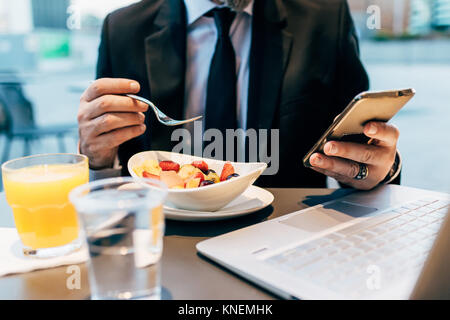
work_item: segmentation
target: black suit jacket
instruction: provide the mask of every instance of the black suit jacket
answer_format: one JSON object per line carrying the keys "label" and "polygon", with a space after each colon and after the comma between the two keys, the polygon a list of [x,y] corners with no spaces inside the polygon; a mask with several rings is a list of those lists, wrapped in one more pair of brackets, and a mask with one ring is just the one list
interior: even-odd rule
{"label": "black suit jacket", "polygon": [[[258,181],[259,185],[277,187],[325,187],[326,177],[302,166],[302,158],[331,123],[356,94],[368,89],[368,77],[360,61],[358,43],[353,23],[346,0],[254,0],[248,105],[248,128],[263,129],[278,128],[280,132],[280,168],[278,174],[271,176],[263,176]],[[183,117],[186,58],[186,11],[183,0],[145,0],[114,12],[105,19],[102,33],[96,77],[117,77],[135,79],[141,83],[141,95],[161,106],[166,114],[179,119]],[[134,153],[146,150],[171,150],[173,143],[169,140],[174,129],[159,124],[152,113],[146,115],[147,133],[119,146],[119,158],[126,174],[126,163]]]}

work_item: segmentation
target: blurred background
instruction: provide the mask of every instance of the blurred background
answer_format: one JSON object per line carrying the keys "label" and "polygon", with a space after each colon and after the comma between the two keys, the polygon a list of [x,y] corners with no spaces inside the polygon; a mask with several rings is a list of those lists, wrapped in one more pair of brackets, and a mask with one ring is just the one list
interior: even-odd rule
{"label": "blurred background", "polygon": [[[84,89],[94,77],[102,21],[107,13],[137,1],[127,0],[0,0],[0,87],[5,92],[0,92],[0,162],[28,154],[55,152],[76,152],[77,143],[76,117],[79,98]],[[371,79],[371,90],[414,87],[418,95],[392,121],[402,130],[399,147],[403,160],[403,171],[402,184],[412,186],[448,192],[450,188],[449,174],[450,152],[446,143],[449,136],[450,102],[450,0],[349,0],[350,5],[361,42],[361,56]],[[14,125],[18,128],[15,132],[11,129]],[[13,105],[22,105],[21,110]]]}

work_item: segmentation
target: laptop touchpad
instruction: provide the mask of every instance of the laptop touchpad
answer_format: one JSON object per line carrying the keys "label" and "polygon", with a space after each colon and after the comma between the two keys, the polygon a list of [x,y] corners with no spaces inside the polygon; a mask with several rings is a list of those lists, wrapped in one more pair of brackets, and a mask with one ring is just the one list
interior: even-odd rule
{"label": "laptop touchpad", "polygon": [[284,220],[280,220],[281,223],[310,232],[315,232],[338,225],[339,224],[355,219],[353,218],[364,217],[378,210],[377,208],[369,207],[345,201],[337,201],[319,208],[307,211],[293,216]]}
{"label": "laptop touchpad", "polygon": [[353,217],[362,217],[374,212],[377,211],[377,208],[370,207],[346,201],[338,201],[327,205],[323,206],[323,208],[332,210],[343,213],[349,215]]}

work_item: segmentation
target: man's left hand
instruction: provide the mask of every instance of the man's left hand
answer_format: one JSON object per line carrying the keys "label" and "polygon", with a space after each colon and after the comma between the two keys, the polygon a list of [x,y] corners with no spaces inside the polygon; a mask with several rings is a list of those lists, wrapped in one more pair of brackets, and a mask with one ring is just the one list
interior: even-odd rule
{"label": "man's left hand", "polygon": [[[310,161],[313,170],[317,171],[333,178],[345,184],[358,189],[369,190],[377,186],[380,182],[384,180],[394,163],[396,156],[399,131],[395,126],[381,122],[368,122],[364,128],[364,134],[368,137],[373,139],[372,144],[363,144],[348,142],[331,141],[326,143],[324,147],[324,154],[315,153],[311,156]],[[358,175],[360,168],[359,163],[365,164],[368,169],[368,175],[366,179],[362,180],[357,180],[354,178]]]}

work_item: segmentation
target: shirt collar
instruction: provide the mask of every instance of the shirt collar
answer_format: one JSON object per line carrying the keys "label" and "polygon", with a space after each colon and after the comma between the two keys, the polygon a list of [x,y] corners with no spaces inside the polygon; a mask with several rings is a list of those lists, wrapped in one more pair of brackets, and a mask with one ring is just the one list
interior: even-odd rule
{"label": "shirt collar", "polygon": [[[210,0],[184,0],[185,5],[187,10],[187,22],[189,26],[209,11],[216,7],[224,6],[223,5],[219,5]],[[251,16],[253,13],[253,4],[254,0],[252,0],[249,4],[244,10],[244,12]]]}

